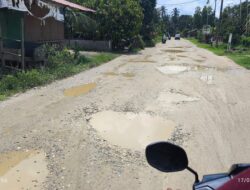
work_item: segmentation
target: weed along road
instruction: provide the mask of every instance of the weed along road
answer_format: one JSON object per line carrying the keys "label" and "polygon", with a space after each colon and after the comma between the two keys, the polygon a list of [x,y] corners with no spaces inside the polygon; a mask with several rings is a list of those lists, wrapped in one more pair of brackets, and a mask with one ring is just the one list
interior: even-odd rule
{"label": "weed along road", "polygon": [[190,162],[190,166],[196,169],[200,175],[227,171],[232,164],[250,162],[250,116],[250,72],[234,63],[227,58],[217,56],[203,49],[198,48],[186,40],[176,41],[172,40],[163,45],[159,44],[154,48],[150,48],[133,55],[123,55],[108,63],[63,80],[55,82],[47,86],[36,88],[13,97],[0,103],[0,190],[8,190],[33,189],[46,190],[66,189],[73,190],[112,190],[125,189],[148,190],[157,189],[164,190],[168,188],[185,190],[193,184],[194,177],[186,171],[173,174],[160,173],[147,165],[144,154],[145,145],[155,141],[168,140],[184,147],[187,151]]}

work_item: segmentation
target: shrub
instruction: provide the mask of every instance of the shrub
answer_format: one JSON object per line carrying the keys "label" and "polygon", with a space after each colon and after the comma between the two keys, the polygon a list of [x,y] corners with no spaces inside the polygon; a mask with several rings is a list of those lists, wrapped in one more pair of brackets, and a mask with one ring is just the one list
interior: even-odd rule
{"label": "shrub", "polygon": [[20,89],[20,82],[17,77],[16,77],[12,75],[8,75],[4,77],[0,82],[0,91],[3,92],[9,91],[13,90]]}
{"label": "shrub", "polygon": [[145,48],[145,44],[141,36],[139,35],[137,36],[136,36],[132,43],[130,47],[130,50],[137,49],[144,49]]}
{"label": "shrub", "polygon": [[250,47],[250,37],[242,37],[241,42],[242,40],[242,45],[246,47]]}
{"label": "shrub", "polygon": [[16,78],[18,79],[20,87],[23,90],[25,90],[29,88],[34,88],[32,87],[38,86],[44,84],[44,81],[46,81],[46,75],[42,75],[44,74],[36,70],[32,70],[24,73],[17,73]]}
{"label": "shrub", "polygon": [[50,67],[54,68],[59,66],[63,64],[70,64],[75,63],[74,55],[70,53],[67,49],[63,49],[62,51],[56,51],[55,53],[51,54],[50,53],[48,57],[49,67]]}
{"label": "shrub", "polygon": [[145,42],[145,46],[148,47],[155,47],[155,42],[152,40],[146,40]]}
{"label": "shrub", "polygon": [[203,42],[203,35],[201,31],[198,31],[197,34],[197,38],[199,42]]}

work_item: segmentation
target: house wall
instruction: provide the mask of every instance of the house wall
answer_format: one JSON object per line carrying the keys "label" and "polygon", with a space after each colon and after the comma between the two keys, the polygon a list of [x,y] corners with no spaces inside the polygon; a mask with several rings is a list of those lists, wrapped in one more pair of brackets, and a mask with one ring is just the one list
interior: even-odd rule
{"label": "house wall", "polygon": [[25,41],[31,42],[35,42],[52,41],[63,40],[64,38],[64,24],[61,22],[57,21],[52,18],[49,18],[45,20],[45,25],[42,25],[40,20],[28,15],[29,16],[25,16]]}
{"label": "house wall", "polygon": [[17,11],[4,9],[0,9],[0,20],[2,36],[4,39],[4,46],[10,48],[19,48],[20,44],[15,40],[21,40],[21,19],[23,15],[23,13]]}
{"label": "house wall", "polygon": [[[26,15],[24,19],[25,19],[25,41],[30,42],[35,42],[54,41],[63,40],[64,38],[64,23],[62,22],[57,21],[53,18],[46,18],[44,22],[32,16],[28,15]],[[40,8],[36,5],[32,5],[31,9],[33,14],[38,17],[42,17],[46,15],[47,14],[49,10]]]}

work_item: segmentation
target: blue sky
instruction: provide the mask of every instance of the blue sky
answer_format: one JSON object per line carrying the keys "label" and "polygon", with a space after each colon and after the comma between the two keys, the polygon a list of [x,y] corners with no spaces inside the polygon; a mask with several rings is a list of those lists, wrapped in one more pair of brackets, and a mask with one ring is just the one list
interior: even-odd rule
{"label": "blue sky", "polygon": [[[207,2],[207,0],[157,0],[158,6],[165,5],[168,10],[168,13],[170,13],[172,9],[176,7],[180,10],[181,14],[193,14],[195,9],[195,7],[199,6],[203,7]],[[224,0],[224,6],[239,4],[240,0]],[[219,15],[219,11],[221,0],[217,0],[217,16]],[[210,0],[210,3],[209,3],[214,9],[215,1],[216,0]],[[242,0],[243,3],[246,0]]]}

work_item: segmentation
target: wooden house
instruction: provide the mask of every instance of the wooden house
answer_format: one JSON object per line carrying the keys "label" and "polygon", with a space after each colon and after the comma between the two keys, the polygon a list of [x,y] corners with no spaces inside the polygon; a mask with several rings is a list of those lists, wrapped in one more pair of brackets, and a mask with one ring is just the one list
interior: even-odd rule
{"label": "wooden house", "polygon": [[33,54],[35,48],[46,42],[50,42],[54,43],[64,41],[64,31],[65,9],[75,9],[79,11],[88,12],[95,12],[94,10],[69,2],[65,0],[0,0],[0,59],[2,66],[6,66],[6,62],[10,61],[19,63],[18,67],[24,69],[26,59],[32,59]]}

